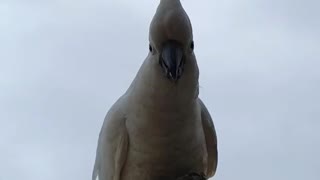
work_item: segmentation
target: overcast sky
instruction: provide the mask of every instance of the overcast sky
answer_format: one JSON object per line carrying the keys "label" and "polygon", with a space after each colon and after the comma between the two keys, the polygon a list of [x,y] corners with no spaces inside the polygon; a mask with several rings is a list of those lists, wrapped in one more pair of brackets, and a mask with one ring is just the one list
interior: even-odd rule
{"label": "overcast sky", "polygon": [[[128,87],[148,52],[148,29],[159,0],[18,0],[0,0],[0,180],[90,180],[93,166],[98,135],[106,112],[114,102]],[[206,104],[214,119],[218,137],[219,161],[215,180],[320,180],[320,172],[320,20],[320,0],[183,0],[182,2],[193,24],[195,43],[195,50],[200,70],[200,96]]]}

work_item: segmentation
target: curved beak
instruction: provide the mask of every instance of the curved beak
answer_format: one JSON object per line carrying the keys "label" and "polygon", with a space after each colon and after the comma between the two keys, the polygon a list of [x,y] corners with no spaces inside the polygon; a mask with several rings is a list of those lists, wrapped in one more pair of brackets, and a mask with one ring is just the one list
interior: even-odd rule
{"label": "curved beak", "polygon": [[183,70],[184,63],[183,56],[183,50],[180,44],[174,41],[169,41],[165,43],[163,49],[161,53],[160,59],[160,63],[165,72],[168,78],[174,81],[176,81],[181,77]]}

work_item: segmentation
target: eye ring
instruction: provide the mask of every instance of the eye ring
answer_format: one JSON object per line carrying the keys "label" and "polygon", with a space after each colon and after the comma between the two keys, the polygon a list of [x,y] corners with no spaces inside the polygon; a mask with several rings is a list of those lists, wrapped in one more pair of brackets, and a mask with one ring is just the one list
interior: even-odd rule
{"label": "eye ring", "polygon": [[153,52],[153,49],[150,43],[149,46],[149,51],[152,52]]}
{"label": "eye ring", "polygon": [[194,50],[194,41],[191,41],[190,46],[191,49]]}

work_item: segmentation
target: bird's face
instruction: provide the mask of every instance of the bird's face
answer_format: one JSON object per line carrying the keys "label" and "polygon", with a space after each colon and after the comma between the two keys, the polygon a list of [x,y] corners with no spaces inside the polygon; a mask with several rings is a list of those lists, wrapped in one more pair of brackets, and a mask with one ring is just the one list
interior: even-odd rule
{"label": "bird's face", "polygon": [[165,76],[170,80],[176,82],[183,76],[185,63],[188,63],[189,56],[193,55],[194,44],[193,40],[191,24],[189,18],[182,7],[179,0],[173,0],[169,1],[161,0],[160,4],[150,26],[149,39],[150,42],[149,47],[150,55],[154,56],[157,61],[159,66],[162,70]]}

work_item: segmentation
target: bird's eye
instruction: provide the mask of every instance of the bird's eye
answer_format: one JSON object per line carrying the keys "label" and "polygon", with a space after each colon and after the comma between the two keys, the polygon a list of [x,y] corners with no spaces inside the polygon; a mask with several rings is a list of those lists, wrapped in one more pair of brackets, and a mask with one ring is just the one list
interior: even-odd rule
{"label": "bird's eye", "polygon": [[192,41],[190,45],[190,47],[193,51],[194,47],[194,41]]}
{"label": "bird's eye", "polygon": [[152,52],[153,50],[152,46],[149,44],[149,51]]}

